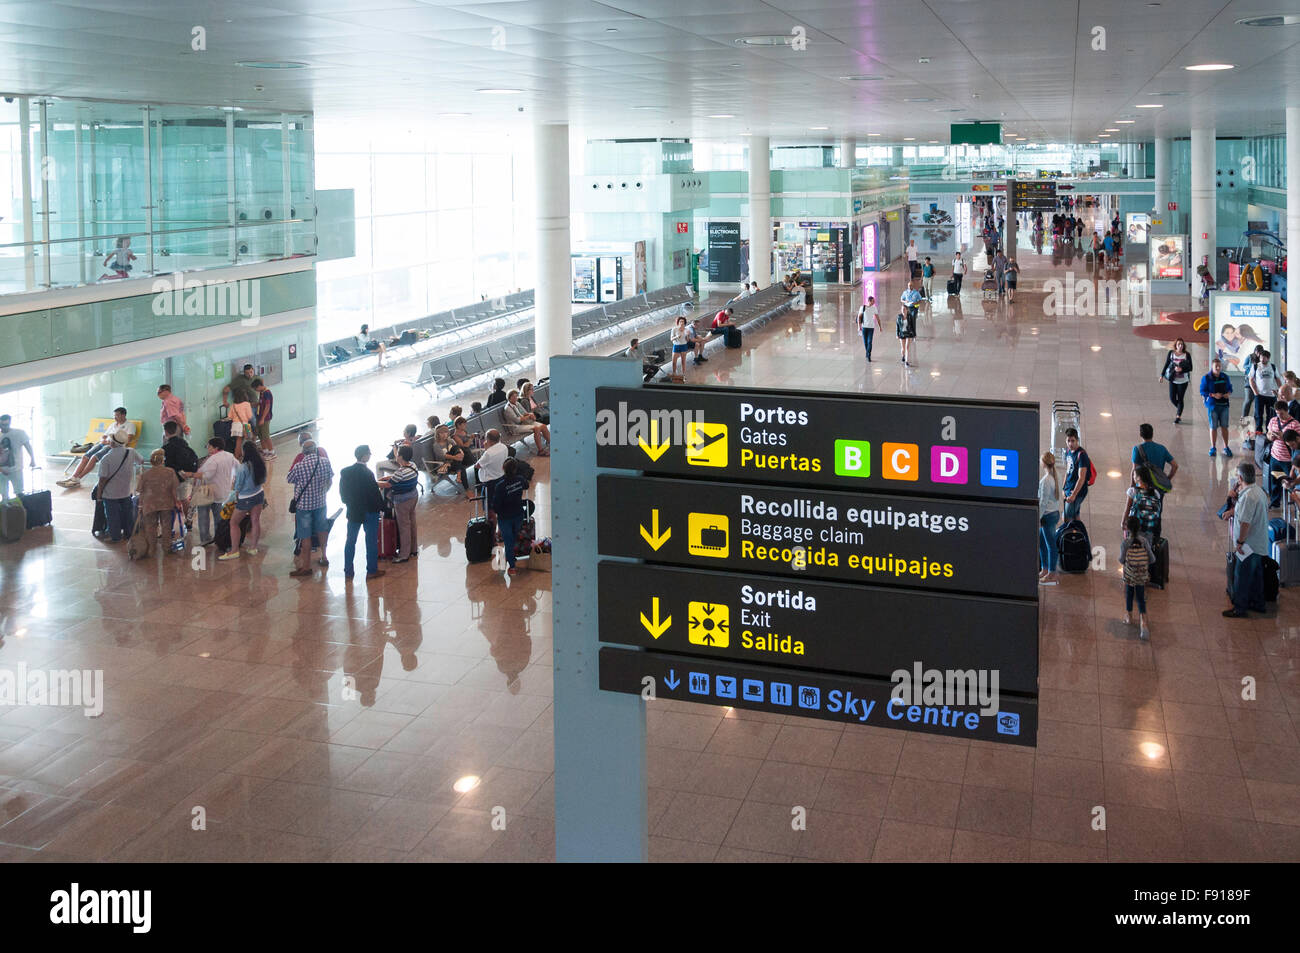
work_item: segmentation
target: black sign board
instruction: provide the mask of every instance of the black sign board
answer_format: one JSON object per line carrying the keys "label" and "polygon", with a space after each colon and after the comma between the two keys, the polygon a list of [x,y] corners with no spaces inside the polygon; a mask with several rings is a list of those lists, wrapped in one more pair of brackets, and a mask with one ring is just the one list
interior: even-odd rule
{"label": "black sign board", "polygon": [[739,282],[741,271],[740,238],[740,222],[708,222],[708,273],[710,282]]}
{"label": "black sign board", "polygon": [[850,581],[865,584],[1031,598],[1037,594],[1037,554],[1027,542],[1037,539],[1037,506],[997,504],[638,477],[606,475],[597,477],[599,511],[598,548],[602,555],[633,557],[688,566]]}
{"label": "black sign board", "polygon": [[845,490],[1036,502],[1038,470],[1038,409],[1035,404],[851,395],[833,398],[794,391],[764,391],[653,386],[636,389],[604,388],[597,389],[597,465],[714,480],[832,487]]}
{"label": "black sign board", "polygon": [[1018,211],[1054,211],[1057,207],[1057,183],[1053,180],[1037,180],[1031,181],[1015,180],[1013,193],[1015,206]]}
{"label": "black sign board", "polygon": [[1036,700],[1000,694],[996,712],[982,714],[980,703],[951,706],[943,704],[909,704],[892,699],[891,681],[785,670],[770,667],[605,646],[600,649],[600,689],[642,695],[650,678],[656,698],[668,698],[878,727],[900,728],[960,738],[1033,745],[1036,739],[1037,707]]}
{"label": "black sign board", "polygon": [[1038,608],[1034,602],[940,594],[895,589],[602,561],[599,567],[600,592],[621,594],[599,602],[600,641],[705,657],[887,678],[897,669],[911,670],[918,661],[925,669],[959,669],[969,667],[998,672],[1000,690],[1030,694],[1037,693]]}

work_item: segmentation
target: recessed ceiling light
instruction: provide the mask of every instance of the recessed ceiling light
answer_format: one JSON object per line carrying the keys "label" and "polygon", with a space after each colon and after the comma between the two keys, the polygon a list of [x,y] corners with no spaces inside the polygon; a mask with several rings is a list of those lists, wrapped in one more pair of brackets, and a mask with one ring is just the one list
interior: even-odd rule
{"label": "recessed ceiling light", "polygon": [[1104,130],[1108,133],[1117,133],[1121,131],[1117,128],[1112,128],[1108,127]]}
{"label": "recessed ceiling light", "polygon": [[619,32],[619,29],[615,27],[607,27],[604,32],[611,33],[615,33]]}
{"label": "recessed ceiling light", "polygon": [[713,119],[727,119],[734,118],[734,114],[713,114],[708,116],[708,118]]}
{"label": "recessed ceiling light", "polygon": [[1143,109],[1152,109],[1163,108],[1163,104],[1155,103],[1151,103],[1147,104],[1137,104],[1134,108]]}
{"label": "recessed ceiling light", "polygon": [[927,103],[937,101],[933,98],[927,97],[915,97],[911,98],[905,98],[903,102],[920,103]]}
{"label": "recessed ceiling light", "polygon": [[931,63],[931,58],[922,56],[917,59],[917,63],[923,65]]}
{"label": "recessed ceiling light", "polygon": [[1093,140],[1089,140],[1090,144],[1099,144],[1099,140],[1095,139]]}
{"label": "recessed ceiling light", "polygon": [[[1090,350],[1094,352],[1099,352],[1102,348],[1098,345],[1090,346]],[[1109,414],[1103,414],[1103,416],[1109,416]]]}
{"label": "recessed ceiling light", "polygon": [[877,137],[881,135],[880,133],[868,133],[867,135],[870,137]]}
{"label": "recessed ceiling light", "polygon": [[475,91],[482,94],[498,95],[521,94],[524,90],[516,88],[480,88]]}
{"label": "recessed ceiling light", "polygon": [[1296,24],[1300,22],[1300,15],[1266,15],[1240,18],[1235,21],[1237,25],[1241,25],[1261,27],[1270,27]]}
{"label": "recessed ceiling light", "polygon": [[1183,68],[1188,71],[1220,71],[1229,70],[1235,68],[1233,64],[1217,63],[1206,63],[1187,66]]}
{"label": "recessed ceiling light", "polygon": [[306,68],[308,64],[300,62],[284,61],[239,61],[236,65],[246,68],[280,70],[289,70]]}
{"label": "recessed ceiling light", "polygon": [[772,47],[792,44],[794,34],[778,34],[776,35],[755,35],[737,38],[733,41],[735,45],[744,46],[767,46]]}
{"label": "recessed ceiling light", "polygon": [[462,118],[470,116],[472,114],[465,112],[447,112],[439,114],[440,118]]}
{"label": "recessed ceiling light", "polygon": [[1102,133],[1104,134],[1099,134],[1099,138],[1110,138],[1109,134]]}
{"label": "recessed ceiling light", "polygon": [[937,144],[939,140],[928,140],[929,144]]}
{"label": "recessed ceiling light", "polygon": [[1029,387],[1024,385],[1017,386],[1017,392],[1021,394],[1027,394],[1029,391]]}
{"label": "recessed ceiling light", "polygon": [[830,128],[826,126],[815,126],[810,128],[811,130],[816,131],[824,131]]}
{"label": "recessed ceiling light", "polygon": [[915,141],[915,137],[904,137],[903,141]]}
{"label": "recessed ceiling light", "polygon": [[840,76],[839,79],[843,81],[854,82],[862,82],[879,81],[885,79],[885,76],[877,74],[861,74],[859,75],[850,75]]}
{"label": "recessed ceiling light", "polygon": [[1125,120],[1117,120],[1115,121],[1117,125],[1124,124],[1135,124],[1137,120],[1127,119]]}
{"label": "recessed ceiling light", "polygon": [[652,105],[638,105],[630,107],[630,109],[635,110],[658,110],[663,107]]}

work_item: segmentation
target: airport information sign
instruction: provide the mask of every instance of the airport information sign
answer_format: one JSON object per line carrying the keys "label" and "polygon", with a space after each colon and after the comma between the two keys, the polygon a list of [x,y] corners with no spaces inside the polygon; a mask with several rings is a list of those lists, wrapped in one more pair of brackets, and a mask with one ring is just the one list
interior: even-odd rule
{"label": "airport information sign", "polygon": [[598,569],[601,688],[710,703],[1019,744],[1035,744],[1038,666],[1037,507],[1038,408],[1035,404],[708,388],[597,388],[595,431],[598,466],[643,473],[597,475],[598,552],[605,557]]}
{"label": "airport information sign", "polygon": [[1057,210],[1057,183],[1053,180],[1015,180],[1013,193],[1016,211],[1040,211],[1051,212]]}

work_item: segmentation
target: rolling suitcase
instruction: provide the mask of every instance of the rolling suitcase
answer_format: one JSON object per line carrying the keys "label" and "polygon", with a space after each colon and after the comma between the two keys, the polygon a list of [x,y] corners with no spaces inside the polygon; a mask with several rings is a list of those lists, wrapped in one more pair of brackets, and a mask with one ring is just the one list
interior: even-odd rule
{"label": "rolling suitcase", "polygon": [[480,563],[490,561],[492,553],[494,533],[490,523],[486,517],[474,516],[468,522],[465,535],[465,547],[467,562],[472,563]]}
{"label": "rolling suitcase", "polygon": [[26,494],[18,494],[26,511],[26,528],[30,529],[50,525],[52,521],[52,497],[50,491],[42,489]]}
{"label": "rolling suitcase", "polygon": [[946,288],[948,296],[953,296],[957,295],[959,286],[956,276],[952,276],[947,281]]}
{"label": "rolling suitcase", "polygon": [[20,499],[11,499],[0,503],[0,540],[9,543],[15,543],[21,540],[27,526],[27,511]]}
{"label": "rolling suitcase", "polygon": [[724,330],[724,346],[729,349],[741,349],[743,336],[741,331],[738,327],[727,326]]}
{"label": "rolling suitcase", "polygon": [[1090,541],[1084,523],[1077,518],[1066,523],[1057,534],[1056,543],[1058,549],[1060,569],[1064,572],[1081,573],[1088,569],[1092,556]]}
{"label": "rolling suitcase", "polygon": [[108,530],[107,517],[103,502],[97,497],[97,488],[92,494],[93,507],[92,524],[92,536],[99,537],[107,534]]}
{"label": "rolling suitcase", "polygon": [[1283,493],[1283,526],[1278,538],[1274,539],[1273,532],[1273,524],[1276,520],[1270,521],[1270,544],[1268,556],[1278,565],[1277,573],[1279,586],[1290,586],[1300,582],[1300,541],[1297,541],[1289,493]]}
{"label": "rolling suitcase", "polygon": [[1276,602],[1279,594],[1279,564],[1272,559],[1266,556],[1262,558],[1263,564],[1263,579],[1264,597],[1266,602]]}
{"label": "rolling suitcase", "polygon": [[379,520],[378,537],[378,558],[388,560],[396,558],[399,546],[397,523],[393,516],[384,513]]}
{"label": "rolling suitcase", "polygon": [[1163,590],[1167,584],[1169,576],[1169,549],[1167,539],[1162,537],[1153,543],[1152,549],[1155,559],[1149,570],[1150,579],[1149,585],[1155,588]]}

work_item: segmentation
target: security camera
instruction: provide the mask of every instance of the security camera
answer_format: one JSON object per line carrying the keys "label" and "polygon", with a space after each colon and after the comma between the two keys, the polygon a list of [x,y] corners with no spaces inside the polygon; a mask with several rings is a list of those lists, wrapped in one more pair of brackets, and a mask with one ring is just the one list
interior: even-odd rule
{"label": "security camera", "polygon": [[264,85],[260,84],[255,84],[253,87],[254,92],[260,93],[264,91]]}

